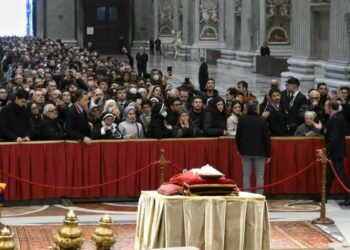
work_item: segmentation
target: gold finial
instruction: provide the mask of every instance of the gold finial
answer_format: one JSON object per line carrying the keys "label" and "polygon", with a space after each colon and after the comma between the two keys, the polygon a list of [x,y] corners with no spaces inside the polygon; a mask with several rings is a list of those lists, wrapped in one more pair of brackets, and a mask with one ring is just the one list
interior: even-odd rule
{"label": "gold finial", "polygon": [[13,235],[9,229],[9,228],[5,226],[5,227],[0,230],[0,250],[16,250],[15,245],[13,237]]}
{"label": "gold finial", "polygon": [[113,233],[112,226],[112,220],[110,216],[106,214],[100,220],[99,226],[95,229],[95,232],[91,234],[91,239],[95,242],[97,250],[109,250],[113,245],[116,242],[115,237]]}
{"label": "gold finial", "polygon": [[76,215],[73,210],[70,210],[65,217],[65,219],[62,227],[55,236],[54,239],[55,246],[59,248],[60,249],[69,249],[73,250],[80,249],[84,241],[82,233],[82,231],[78,226],[78,219]]}

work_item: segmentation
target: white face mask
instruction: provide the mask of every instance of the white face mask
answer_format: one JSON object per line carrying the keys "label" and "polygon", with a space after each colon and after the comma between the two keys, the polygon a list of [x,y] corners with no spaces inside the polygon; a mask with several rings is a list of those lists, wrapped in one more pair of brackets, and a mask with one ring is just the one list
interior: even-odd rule
{"label": "white face mask", "polygon": [[156,75],[153,75],[153,79],[157,81],[157,79],[158,81],[160,77],[157,73]]}
{"label": "white face mask", "polygon": [[160,115],[164,117],[164,119],[167,115],[167,111],[165,110],[161,112],[160,111]]}

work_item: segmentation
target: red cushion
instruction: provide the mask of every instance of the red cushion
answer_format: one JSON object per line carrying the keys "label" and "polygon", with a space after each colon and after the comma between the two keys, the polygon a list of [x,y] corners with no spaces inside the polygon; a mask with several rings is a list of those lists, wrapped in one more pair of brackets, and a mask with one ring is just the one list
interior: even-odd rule
{"label": "red cushion", "polygon": [[171,195],[180,194],[181,192],[181,186],[174,184],[168,183],[164,183],[158,188],[157,192],[164,195]]}

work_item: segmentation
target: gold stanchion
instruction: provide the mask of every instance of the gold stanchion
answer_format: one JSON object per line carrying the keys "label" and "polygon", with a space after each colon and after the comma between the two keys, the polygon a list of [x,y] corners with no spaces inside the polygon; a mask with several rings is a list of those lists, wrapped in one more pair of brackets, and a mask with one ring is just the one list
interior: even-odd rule
{"label": "gold stanchion", "polygon": [[331,219],[326,217],[326,182],[327,168],[328,160],[326,154],[326,150],[324,147],[319,153],[320,158],[321,156],[321,166],[322,170],[321,181],[322,188],[321,189],[321,204],[320,217],[313,220],[312,221],[313,224],[321,224],[325,225],[334,224],[334,221]]}
{"label": "gold stanchion", "polygon": [[164,170],[167,163],[166,159],[165,158],[165,153],[164,149],[162,149],[160,150],[159,167],[159,181],[161,186],[164,182]]}

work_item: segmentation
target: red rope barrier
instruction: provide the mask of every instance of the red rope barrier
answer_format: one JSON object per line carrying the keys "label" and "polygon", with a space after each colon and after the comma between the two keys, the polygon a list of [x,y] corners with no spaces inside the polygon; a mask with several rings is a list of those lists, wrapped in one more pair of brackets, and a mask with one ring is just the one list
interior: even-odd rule
{"label": "red rope barrier", "polygon": [[277,185],[290,180],[291,179],[301,174],[312,167],[314,164],[320,160],[316,160],[314,161],[301,170],[292,175],[288,177],[273,183],[265,185],[266,186],[259,187],[243,188],[239,189],[243,191],[248,190],[253,190],[262,189]]}
{"label": "red rope barrier", "polygon": [[74,187],[64,186],[56,186],[40,183],[33,181],[28,180],[17,176],[6,172],[1,170],[0,169],[1,174],[5,175],[14,179],[33,185],[46,188],[57,189],[75,190],[82,189],[89,189],[103,186],[112,184],[117,183],[128,178],[137,174],[148,168],[157,164],[159,163],[157,162],[153,162],[134,172],[127,175],[114,180],[98,184],[91,185],[85,186],[78,186]]}
{"label": "red rope barrier", "polygon": [[328,162],[337,180],[342,187],[346,192],[350,193],[350,189],[347,187],[346,186],[342,181],[339,176],[331,160],[328,160]]}
{"label": "red rope barrier", "polygon": [[[293,178],[301,174],[310,168],[317,162],[319,162],[319,160],[315,160],[304,168],[296,173],[288,177],[273,183],[265,185],[266,186],[259,187],[243,188],[239,189],[243,191],[248,190],[253,190],[262,189],[277,185],[284,182],[288,181]],[[184,170],[177,166],[173,163],[169,161],[168,163],[177,170],[182,171]]]}
{"label": "red rope barrier", "polygon": [[173,163],[171,161],[167,161],[168,165],[169,164],[174,168],[181,172],[183,172],[183,169],[177,166]]}

